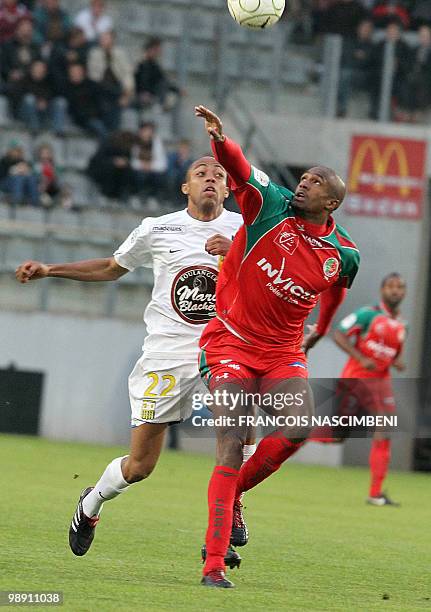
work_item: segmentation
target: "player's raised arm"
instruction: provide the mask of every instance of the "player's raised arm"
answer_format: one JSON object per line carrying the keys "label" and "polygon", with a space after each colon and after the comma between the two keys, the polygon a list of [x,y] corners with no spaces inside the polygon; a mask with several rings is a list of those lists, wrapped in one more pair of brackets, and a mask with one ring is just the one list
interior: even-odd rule
{"label": "player's raised arm", "polygon": [[217,160],[222,164],[229,175],[234,182],[236,187],[246,183],[250,177],[251,171],[251,165],[245,157],[240,146],[236,143],[226,137],[223,133],[223,127],[220,118],[210,110],[200,105],[195,107],[195,115],[205,120],[205,128],[210,138],[214,154]]}
{"label": "player's raised arm", "polygon": [[53,277],[64,278],[79,281],[93,282],[98,281],[110,281],[115,280],[127,273],[129,271],[118,264],[113,257],[89,260],[85,260],[70,263],[48,264],[31,260],[25,262],[18,267],[16,271],[16,279],[21,283],[26,283],[33,280],[37,280],[48,277]]}

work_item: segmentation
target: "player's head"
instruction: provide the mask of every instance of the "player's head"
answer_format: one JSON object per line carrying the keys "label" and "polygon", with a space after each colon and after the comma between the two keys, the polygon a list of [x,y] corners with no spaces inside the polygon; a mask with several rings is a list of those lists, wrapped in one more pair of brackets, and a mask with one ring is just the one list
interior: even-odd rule
{"label": "player's head", "polygon": [[194,206],[203,211],[210,211],[222,207],[225,199],[229,196],[229,191],[227,185],[227,174],[223,166],[212,157],[207,156],[198,159],[191,164],[186,173],[185,182],[181,185],[181,190],[188,198],[188,204]]}
{"label": "player's head", "polygon": [[344,183],[334,170],[324,166],[315,166],[306,171],[301,177],[300,181],[296,189],[292,204],[295,209],[302,212],[317,215],[325,212],[329,215],[340,206],[345,196],[346,188]]}
{"label": "player's head", "polygon": [[392,272],[384,277],[381,282],[381,297],[384,303],[390,308],[396,308],[401,303],[405,296],[406,292],[406,283],[402,276],[397,272]]}

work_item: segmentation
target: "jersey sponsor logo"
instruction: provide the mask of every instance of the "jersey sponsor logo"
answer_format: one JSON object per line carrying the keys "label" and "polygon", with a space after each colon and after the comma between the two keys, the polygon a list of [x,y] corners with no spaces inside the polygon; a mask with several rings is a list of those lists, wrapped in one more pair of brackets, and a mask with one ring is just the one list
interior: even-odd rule
{"label": "jersey sponsor logo", "polygon": [[183,225],[156,225],[151,229],[152,233],[164,233],[168,234],[177,233],[183,233],[186,231],[186,227]]}
{"label": "jersey sponsor logo", "polygon": [[293,255],[298,246],[299,242],[299,236],[293,232],[289,231],[290,229],[288,224],[284,224],[281,230],[274,240],[275,244],[281,246],[289,255]]}
{"label": "jersey sponsor logo", "polygon": [[[298,300],[294,300],[299,297],[299,300],[308,301],[314,300],[317,296],[300,285],[296,283],[292,277],[283,278],[283,274],[285,265],[285,258],[283,258],[280,269],[274,268],[271,263],[266,260],[266,258],[263,258],[256,263],[260,269],[266,273],[271,282],[267,285],[271,291],[281,298],[298,303]],[[288,299],[293,297],[293,299]]]}
{"label": "jersey sponsor logo", "polygon": [[370,339],[365,344],[371,351],[376,358],[387,359],[393,359],[397,353],[396,349],[388,346],[381,342],[378,342],[374,340]]}
{"label": "jersey sponsor logo", "polygon": [[175,278],[172,284],[171,295],[171,299],[172,305],[176,313],[184,320],[189,323],[196,324],[207,324],[215,315],[215,292],[218,273],[215,269],[205,266],[191,266],[180,271]]}
{"label": "jersey sponsor logo", "polygon": [[331,278],[336,275],[339,269],[339,261],[335,257],[331,257],[327,259],[326,259],[324,263],[323,264],[323,271],[326,279],[327,279]]}
{"label": "jersey sponsor logo", "polygon": [[253,166],[253,176],[254,178],[261,186],[266,187],[269,185],[270,180],[267,174],[262,171],[258,169]]}

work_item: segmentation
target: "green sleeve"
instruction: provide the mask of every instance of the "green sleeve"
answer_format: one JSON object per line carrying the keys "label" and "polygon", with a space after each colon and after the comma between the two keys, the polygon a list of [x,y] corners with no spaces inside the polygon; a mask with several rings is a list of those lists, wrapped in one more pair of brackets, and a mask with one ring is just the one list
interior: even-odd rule
{"label": "green sleeve", "polygon": [[378,313],[373,307],[365,306],[348,315],[338,324],[337,329],[348,336],[356,333],[365,334],[367,331],[372,321]]}
{"label": "green sleeve", "polygon": [[261,197],[261,203],[256,212],[253,224],[259,223],[280,214],[285,214],[289,209],[291,200],[294,194],[290,190],[271,181],[267,174],[251,165],[251,174],[247,184],[260,193]]}

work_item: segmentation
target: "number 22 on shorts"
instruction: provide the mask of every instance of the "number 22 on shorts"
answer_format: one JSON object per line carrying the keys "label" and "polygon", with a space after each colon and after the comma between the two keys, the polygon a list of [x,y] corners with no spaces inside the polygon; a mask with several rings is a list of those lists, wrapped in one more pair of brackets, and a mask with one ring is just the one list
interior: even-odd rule
{"label": "number 22 on shorts", "polygon": [[[176,384],[176,380],[174,376],[170,374],[164,374],[161,376],[156,372],[148,372],[146,375],[147,378],[151,379],[151,381],[144,393],[144,398],[150,398],[165,397],[170,395],[172,391]],[[154,392],[155,389],[159,387],[161,380],[164,385],[160,393]]]}

